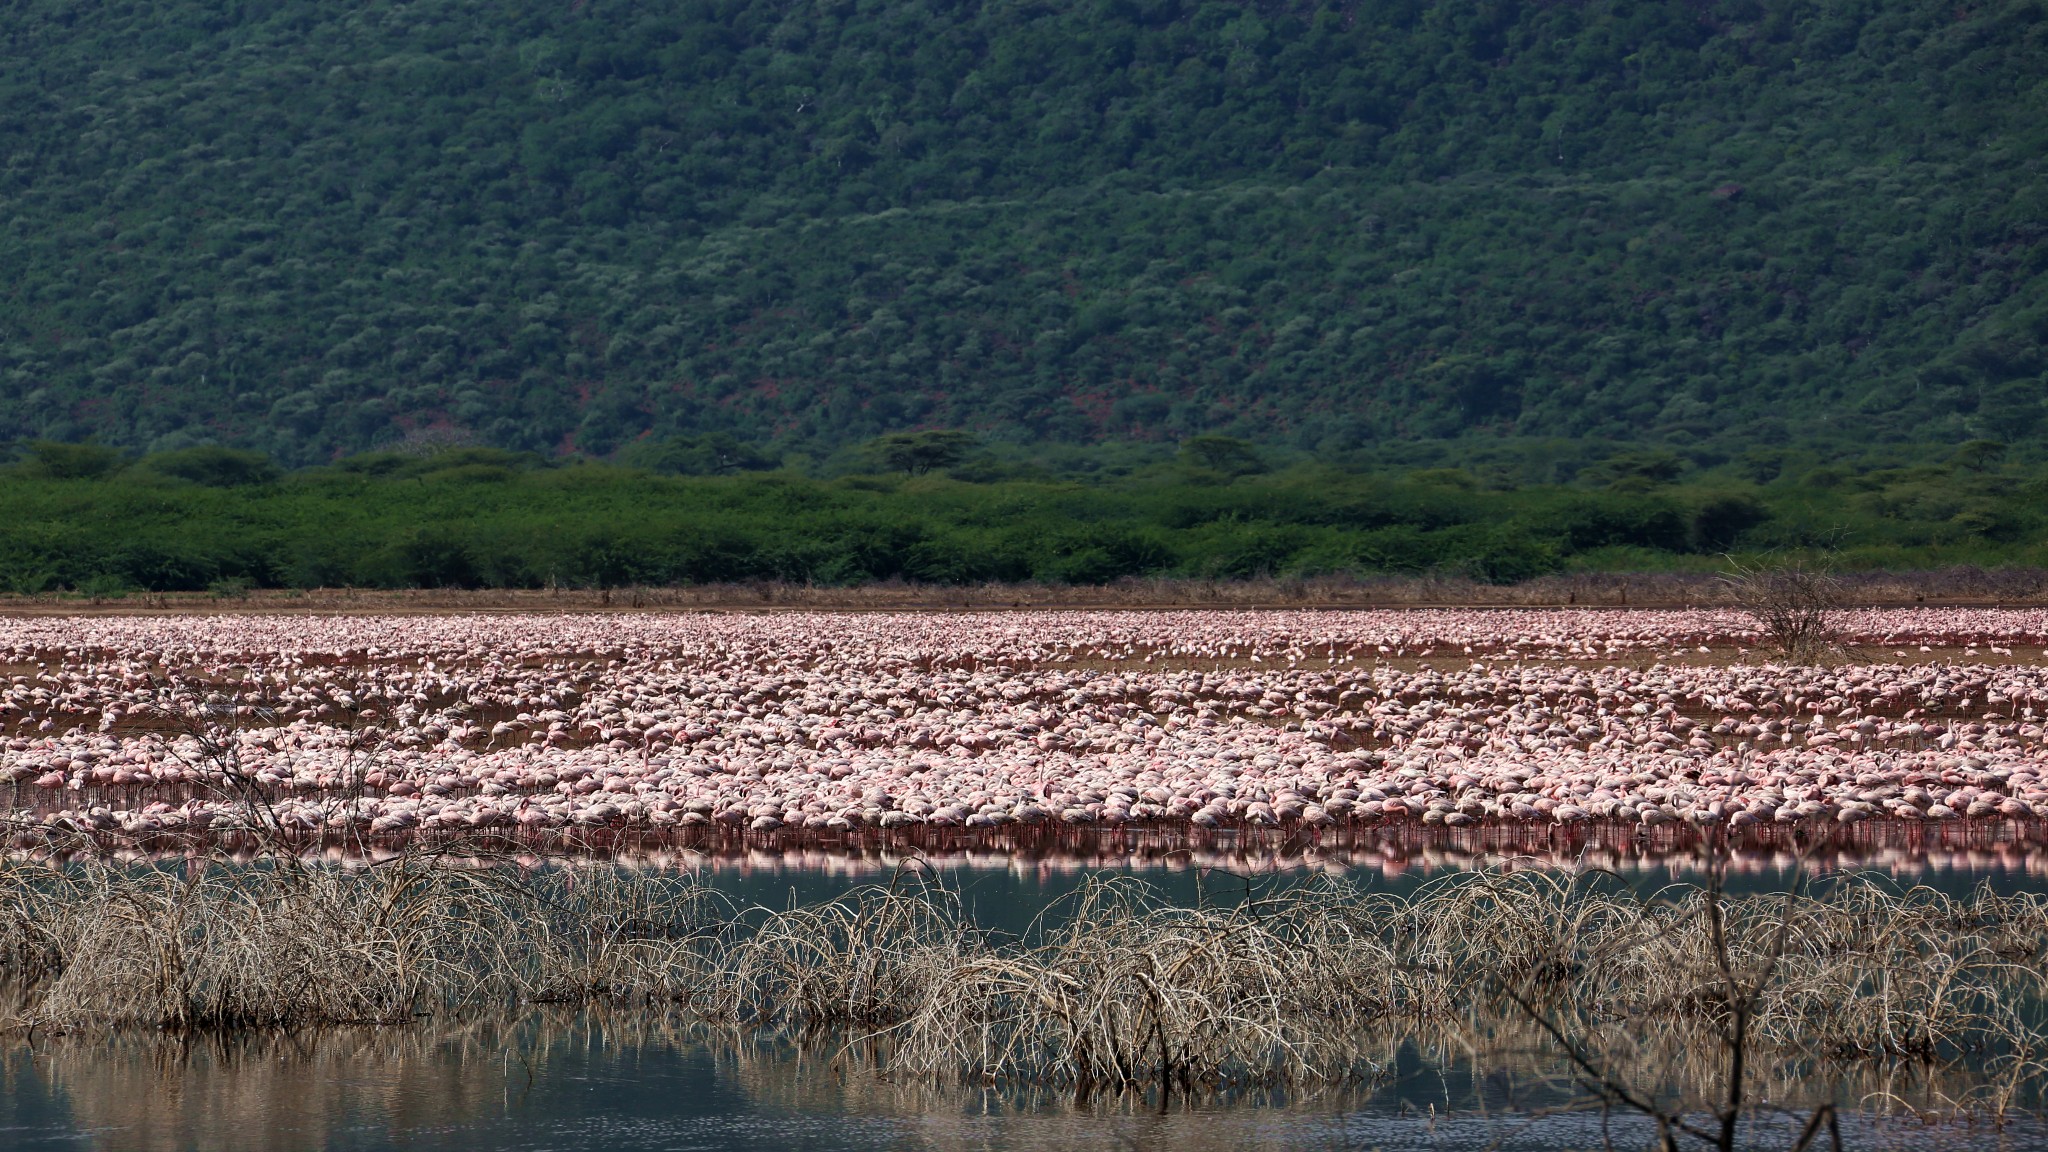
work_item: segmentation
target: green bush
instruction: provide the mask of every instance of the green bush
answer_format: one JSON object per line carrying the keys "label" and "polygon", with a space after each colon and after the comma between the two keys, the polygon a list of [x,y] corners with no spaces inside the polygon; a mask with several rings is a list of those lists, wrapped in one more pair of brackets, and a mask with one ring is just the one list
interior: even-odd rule
{"label": "green bush", "polygon": [[142,467],[149,472],[211,487],[234,487],[265,483],[275,479],[279,473],[277,467],[261,454],[211,446],[205,446],[148,456],[142,462]]}
{"label": "green bush", "polygon": [[49,441],[35,441],[29,445],[30,473],[56,479],[97,479],[124,467],[125,461],[116,450],[92,443],[61,443]]}
{"label": "green bush", "polygon": [[1618,490],[1598,474],[1576,483],[1480,483],[1464,468],[1362,473],[1312,462],[1214,484],[1195,481],[1173,455],[1156,454],[1152,465],[1088,480],[1013,479],[965,482],[939,475],[825,479],[784,471],[684,478],[598,464],[553,469],[464,454],[302,470],[256,485],[166,484],[154,467],[60,480],[31,465],[0,474],[0,587],[20,592],[343,586],[484,588],[605,587],[767,580],[848,584],[898,579],[939,584],[1035,580],[1093,585],[1149,575],[1229,579],[1333,573],[1441,573],[1506,583],[1568,568],[1698,567],[1719,564],[1718,553],[1821,547],[1840,549],[1857,564],[2030,563],[2048,547],[2048,520],[2040,512],[2048,469],[2030,461],[1951,461],[1948,447],[1928,446],[1922,462],[1875,467],[1850,457],[1832,466],[1831,486],[1749,485],[1747,461],[1701,465],[1650,492]]}

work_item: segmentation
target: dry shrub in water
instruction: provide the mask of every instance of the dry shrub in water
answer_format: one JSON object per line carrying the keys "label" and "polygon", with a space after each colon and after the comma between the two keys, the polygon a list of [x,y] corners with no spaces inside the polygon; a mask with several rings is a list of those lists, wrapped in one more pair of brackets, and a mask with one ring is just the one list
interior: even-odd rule
{"label": "dry shrub in water", "polygon": [[1373,1077],[1397,1038],[1435,1033],[1478,1053],[1531,1044],[1584,1057],[1592,1067],[1645,1069],[1676,1109],[1713,1089],[1734,1003],[1745,1004],[1747,1083],[1787,1083],[1787,1068],[1821,1069],[1832,1079],[1898,1066],[1995,1072],[2015,1086],[2048,1049],[2042,1026],[2048,899],[1978,893],[1962,899],[1852,876],[1807,893],[1729,897],[1691,885],[1643,897],[1595,878],[1540,871],[1459,873],[1398,897],[1319,878],[1224,906],[1177,907],[1134,879],[1094,879],[1017,938],[976,927],[956,893],[921,873],[816,906],[738,911],[690,878],[601,867],[460,867],[424,855],[356,867],[268,859],[257,864],[0,864],[0,961],[19,993],[21,1021],[67,1028],[124,1024],[183,1030],[396,1021],[529,1003],[665,1005],[692,1019],[750,1030],[848,1038],[886,1068],[928,1080],[1032,1084],[1085,1093],[1138,1089],[1192,1092]]}
{"label": "dry shrub in water", "polygon": [[505,928],[503,909],[485,892],[489,876],[435,875],[418,867],[348,871],[281,864],[274,867],[236,868],[96,864],[61,870],[13,866],[3,875],[9,903],[37,907],[44,915],[12,925],[8,947],[32,963],[22,976],[39,980],[30,1019],[51,1024],[120,1023],[183,1029],[330,1022],[390,1022],[408,1018],[426,1005],[458,1002],[480,986],[477,947]]}
{"label": "dry shrub in water", "polygon": [[865,889],[838,903],[773,913],[733,946],[720,969],[718,1011],[737,1021],[810,1030],[854,1028],[886,1042],[892,1066],[924,1076],[1012,1079],[1077,1087],[1126,1087],[1168,1078],[1181,1085],[1333,1079],[1349,1075],[1359,1059],[1353,1031],[1316,1024],[1379,1017],[1395,998],[1392,957],[1335,889],[1308,889],[1226,910],[1166,906],[1148,887],[1127,879],[1095,880],[1046,914],[1021,941],[1003,941],[971,924],[956,894],[920,875],[890,886]]}
{"label": "dry shrub in water", "polygon": [[[1701,885],[1679,886],[1674,897],[1614,906],[1619,914],[1556,957],[1554,976],[1497,974],[1495,988],[1570,1061],[1573,1083],[1603,1106],[1636,1113],[1656,1123],[1659,1147],[1676,1152],[1681,1137],[1733,1152],[1744,1124],[1758,1112],[1758,1082],[1793,1079],[1840,1085],[1854,1070],[1908,1067],[1930,1081],[1946,1069],[1968,1068],[1975,1080],[1944,1103],[1958,1113],[2003,1115],[2020,1096],[2039,1097],[2043,1009],[2048,1006],[2040,965],[2047,902],[2031,897],[2000,897],[1983,888],[1963,902],[1922,887],[1899,893],[1869,876],[1839,882],[1822,898],[1793,892],[1728,900],[1717,861]],[[1838,1111],[1846,1101],[1838,1088],[1814,1103],[1792,1148],[1804,1150],[1823,1136],[1839,1149]],[[1886,1092],[1860,1096],[1858,1106],[1897,1095]]]}
{"label": "dry shrub in water", "polygon": [[1361,911],[1334,888],[1310,887],[1227,910],[1166,906],[1146,887],[1129,881],[1097,881],[1075,894],[1065,922],[1036,929],[1020,947],[997,950],[931,976],[928,989],[894,1030],[900,1066],[920,1074],[1015,1078],[1070,1084],[1084,1094],[1100,1087],[1123,1089],[1151,1082],[1183,1088],[1344,1078],[1361,1066],[1359,1022],[1385,1017],[1400,1001],[1392,954]]}
{"label": "dry shrub in water", "polygon": [[890,885],[862,888],[837,901],[767,913],[752,930],[736,936],[722,956],[718,980],[708,1006],[718,1016],[752,1026],[799,1028],[891,1025],[933,993],[943,976],[996,951],[991,937],[974,924],[956,893],[921,870],[904,870]]}
{"label": "dry shrub in water", "polygon": [[[1897,894],[1876,881],[1847,882],[1822,899],[1751,898],[1727,903],[1730,966],[1737,972],[1772,972],[1755,997],[1755,1038],[1766,1048],[1810,1051],[1837,1059],[1936,1060],[1962,1051],[2032,1045],[2037,1038],[2026,1012],[2039,1007],[2044,988],[2039,960],[2048,925],[2048,900],[2036,895],[2000,896],[1985,890],[1963,901],[1923,887]],[[1720,979],[1720,974],[1702,970],[1699,957],[1711,955],[1704,895],[1695,893],[1659,908],[1650,930],[1605,981],[1623,1011],[1637,1019],[1701,1009],[1697,986]]]}
{"label": "dry shrub in water", "polygon": [[502,975],[508,992],[518,1000],[534,1003],[577,1003],[639,999],[691,1002],[704,995],[708,973],[736,920],[736,910],[726,898],[689,875],[637,873],[603,865],[583,868],[558,867],[519,877],[515,904],[522,914],[517,928],[496,941],[490,969]]}
{"label": "dry shrub in water", "polygon": [[518,869],[454,867],[423,853],[372,866],[317,865],[286,857],[240,866],[217,861],[0,865],[0,900],[9,912],[0,925],[0,950],[28,1023],[56,1026],[135,1025],[180,1030],[391,1022],[488,1005],[676,993],[700,967],[696,949],[726,918],[706,912],[715,901],[689,877],[623,878],[604,869],[524,873]]}
{"label": "dry shrub in water", "polygon": [[[1818,895],[1722,896],[1687,887],[1647,898],[1550,872],[1450,876],[1405,899],[1315,881],[1228,909],[1172,907],[1132,880],[1089,883],[1057,924],[1049,920],[1016,942],[951,930],[958,912],[920,892],[866,892],[828,923],[812,908],[771,916],[760,943],[741,943],[719,977],[746,989],[739,1018],[811,1029],[838,1028],[885,1040],[889,1066],[927,1076],[1059,1084],[1083,1091],[1162,1084],[1187,1089],[1326,1080],[1370,1073],[1375,1041],[1423,1027],[1459,1029],[1478,1048],[1526,1031],[1533,1011],[1589,1056],[1634,1067],[1695,1070],[1669,1086],[1683,1097],[1701,1090],[1724,1051],[1731,980],[1756,987],[1744,1046],[1755,1077],[1791,1060],[1843,1069],[1909,1060],[1931,1069],[1959,1063],[2016,1070],[2043,1051],[2041,953],[2048,936],[2048,906],[2032,898],[1977,893],[1965,901],[1860,877],[1840,880]],[[1718,930],[1729,944],[1725,964],[1712,939]]]}

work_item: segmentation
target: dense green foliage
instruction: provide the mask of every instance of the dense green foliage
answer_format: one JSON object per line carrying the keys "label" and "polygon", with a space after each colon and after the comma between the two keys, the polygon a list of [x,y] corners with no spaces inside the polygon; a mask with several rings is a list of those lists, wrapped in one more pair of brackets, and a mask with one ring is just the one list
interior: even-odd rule
{"label": "dense green foliage", "polygon": [[[0,417],[25,435],[164,451],[217,442],[303,465],[402,438],[608,455],[640,439],[719,433],[814,453],[900,428],[963,427],[1008,440],[1176,439],[1208,430],[1335,452],[1398,437],[1489,432],[1722,443],[2043,437],[2048,302],[2048,8],[2042,0],[1613,0],[1544,4],[1475,0],[1209,0],[586,0],[20,2],[0,26]],[[791,497],[779,482],[683,490],[723,508]],[[889,501],[824,489],[820,502]]]}
{"label": "dense green foliage", "polygon": [[839,584],[898,578],[948,584],[989,581],[1106,582],[1122,577],[1442,572],[1504,583],[1560,570],[1718,566],[1727,551],[1832,548],[1852,567],[2048,562],[2048,468],[2005,461],[1997,445],[1982,443],[1905,467],[1843,465],[1799,472],[1795,459],[1765,453],[1710,469],[1664,454],[1632,452],[1577,463],[1572,481],[1502,486],[1504,463],[1363,473],[1308,461],[1269,472],[1262,454],[1220,439],[1173,454],[1109,462],[1093,480],[1060,476],[1025,457],[971,456],[949,471],[809,477],[785,471],[682,477],[598,464],[548,465],[535,457],[474,448],[420,458],[380,453],[280,476],[249,456],[195,449],[108,469],[75,469],[75,454],[51,449],[0,472],[0,588],[19,592],[165,590],[258,586],[612,586],[768,579]]}

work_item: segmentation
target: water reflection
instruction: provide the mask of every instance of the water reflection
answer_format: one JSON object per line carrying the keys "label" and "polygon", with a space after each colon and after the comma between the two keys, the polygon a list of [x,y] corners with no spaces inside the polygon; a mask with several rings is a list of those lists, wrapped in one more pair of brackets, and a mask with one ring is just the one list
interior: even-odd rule
{"label": "water reflection", "polygon": [[[1077,1105],[1045,1094],[940,1087],[879,1077],[832,1043],[802,1048],[711,1033],[649,1015],[535,1012],[450,1026],[250,1036],[183,1043],[160,1038],[44,1039],[0,1058],[0,1144],[19,1149],[66,1148],[280,1152],[303,1148],[372,1149],[990,1149],[1438,1149],[1542,1150],[1646,1146],[1651,1130],[1627,1117],[1576,1109],[1561,1066],[1514,1045],[1470,1051],[1459,1037],[1391,1039],[1377,1081],[1293,1098],[1171,1100],[1130,1097]],[[1894,1068],[1826,1087],[1765,1082],[1775,1102],[1803,1107],[1823,1095],[1885,1102],[1849,1118],[1845,1142],[1856,1148],[2019,1148],[2040,1146],[2048,1130],[2024,1117],[1999,1126],[1932,1121],[1915,1115],[1965,1086],[1954,1072],[1928,1076]],[[1796,1122],[1766,1117],[1752,1136],[1759,1146],[1788,1146]]]}
{"label": "water reflection", "polygon": [[[1088,828],[1042,827],[1007,830],[930,829],[888,835],[788,836],[733,833],[641,835],[608,832],[535,840],[484,835],[435,842],[436,851],[456,859],[465,853],[527,861],[598,860],[645,867],[784,872],[868,878],[915,858],[943,867],[1076,872],[1098,870],[1277,872],[1307,870],[1399,876],[1479,867],[1528,866],[1638,870],[1686,867],[1703,852],[1703,833],[1683,826],[1648,828],[1632,823],[1531,824],[1519,822],[1453,829],[1411,823],[1314,831],[1207,831],[1154,827]],[[2000,819],[1937,822],[1873,821],[1847,825],[1806,822],[1754,826],[1726,841],[1736,872],[1769,873],[1801,866],[1813,871],[1877,869],[1904,877],[1955,871],[2003,873],[2048,881],[2048,820]],[[137,859],[196,854],[254,860],[258,851],[212,841],[183,848],[166,839],[145,849],[108,843],[95,854]],[[359,847],[308,848],[306,854],[339,860],[359,856]],[[62,855],[50,845],[22,844],[14,849],[17,856]],[[368,849],[369,859],[393,858],[409,848],[386,845]]]}

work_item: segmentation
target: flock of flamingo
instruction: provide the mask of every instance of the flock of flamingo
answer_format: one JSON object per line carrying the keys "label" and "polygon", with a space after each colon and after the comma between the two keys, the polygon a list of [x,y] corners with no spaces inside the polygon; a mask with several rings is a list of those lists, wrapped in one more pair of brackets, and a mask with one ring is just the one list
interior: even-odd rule
{"label": "flock of flamingo", "polygon": [[1843,656],[1814,664],[1772,663],[1749,619],[1729,611],[1535,610],[321,617],[298,615],[30,618],[0,622],[0,797],[10,797],[16,836],[69,832],[129,839],[248,831],[253,799],[284,834],[392,839],[483,830],[506,835],[622,830],[885,838],[936,829],[1103,828],[1344,830],[1370,824],[1489,828],[1621,823],[1635,828],[2021,820],[2047,815],[2048,612],[1918,609],[1842,613]]}

